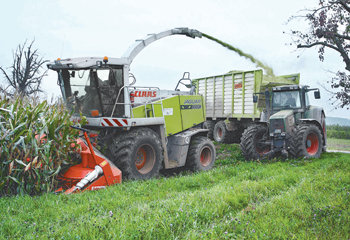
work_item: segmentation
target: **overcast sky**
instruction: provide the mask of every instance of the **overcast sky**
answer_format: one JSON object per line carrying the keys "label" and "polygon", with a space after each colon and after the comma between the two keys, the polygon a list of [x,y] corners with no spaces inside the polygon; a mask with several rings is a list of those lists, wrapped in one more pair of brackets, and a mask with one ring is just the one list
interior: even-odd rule
{"label": "overcast sky", "polygon": [[[197,1],[183,0],[171,1],[151,0],[99,1],[77,0],[48,1],[42,0],[3,1],[1,5],[0,21],[2,33],[0,39],[0,66],[10,66],[12,59],[12,51],[27,39],[35,39],[35,46],[44,58],[50,60],[61,58],[93,56],[120,57],[135,40],[143,37],[150,33],[156,33],[176,27],[187,27],[197,29],[231,44],[250,54],[272,67],[277,75],[301,73],[301,84],[320,87],[322,100],[312,100],[312,104],[324,107],[328,116],[345,117],[350,118],[350,110],[335,110],[327,93],[321,86],[332,79],[331,71],[344,70],[344,64],[337,53],[328,50],[324,62],[319,61],[316,49],[299,50],[288,44],[292,41],[288,34],[282,34],[293,28],[307,28],[306,23],[295,21],[286,25],[288,18],[302,9],[309,8],[317,5],[318,0],[295,0],[291,1],[271,0],[203,0]],[[145,48],[136,58],[131,66],[131,71],[136,76],[137,85],[158,86],[164,89],[173,89],[185,70],[189,71],[192,78],[225,73],[231,70],[252,70],[257,68],[247,60],[207,39],[193,39],[183,36],[175,36],[162,39]],[[48,97],[60,95],[55,72],[50,72],[43,82],[43,87]]]}

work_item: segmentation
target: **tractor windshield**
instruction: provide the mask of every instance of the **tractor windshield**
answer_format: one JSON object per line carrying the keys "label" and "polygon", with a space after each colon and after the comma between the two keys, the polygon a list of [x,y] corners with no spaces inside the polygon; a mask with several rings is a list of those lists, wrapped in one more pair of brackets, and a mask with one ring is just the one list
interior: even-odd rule
{"label": "tractor windshield", "polygon": [[272,107],[274,110],[291,109],[301,108],[301,104],[299,91],[294,91],[296,90],[292,91],[279,91],[273,92],[272,103]]}
{"label": "tractor windshield", "polygon": [[[63,97],[67,104],[68,108],[76,113],[81,113],[85,116],[92,117],[105,116],[111,113],[117,96],[120,89],[123,85],[123,74],[122,69],[114,68],[97,69],[70,70],[64,69],[58,71],[59,79],[59,83]],[[123,93],[119,98],[123,99]],[[118,107],[117,111],[119,111],[121,106]]]}

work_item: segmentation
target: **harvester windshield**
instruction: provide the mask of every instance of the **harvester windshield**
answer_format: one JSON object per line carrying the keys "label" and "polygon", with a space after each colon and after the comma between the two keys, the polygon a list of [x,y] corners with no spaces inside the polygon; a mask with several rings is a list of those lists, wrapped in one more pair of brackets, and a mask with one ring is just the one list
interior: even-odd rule
{"label": "harvester windshield", "polygon": [[292,91],[281,91],[273,92],[272,101],[272,106],[273,110],[292,109],[301,108],[301,103],[300,94],[298,90],[294,90]]}
{"label": "harvester windshield", "polygon": [[[81,69],[73,70],[63,69],[58,71],[59,81],[63,97],[67,104],[68,108],[72,110],[76,113],[82,112],[84,116],[95,117],[111,114],[116,98],[120,89],[123,85],[123,69],[115,67],[114,68],[108,67],[109,68],[95,69]],[[122,100],[124,96],[120,96]]]}

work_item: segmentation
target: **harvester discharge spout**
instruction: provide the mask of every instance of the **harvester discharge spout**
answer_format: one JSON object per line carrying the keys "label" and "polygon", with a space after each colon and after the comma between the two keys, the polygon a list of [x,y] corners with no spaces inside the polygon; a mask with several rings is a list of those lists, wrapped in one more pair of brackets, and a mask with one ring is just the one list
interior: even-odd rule
{"label": "harvester discharge spout", "polygon": [[188,37],[194,38],[198,37],[201,38],[203,34],[199,31],[195,29],[191,29],[183,27],[181,28],[176,28],[165,31],[155,34],[148,34],[145,38],[136,40],[136,42],[132,45],[129,48],[124,54],[122,58],[128,59],[129,65],[137,55],[146,47],[150,44],[162,38],[174,35],[184,35]]}
{"label": "harvester discharge spout", "polygon": [[176,28],[172,31],[174,31],[174,34],[180,34],[185,35],[189,37],[193,38],[197,37],[200,38],[202,37],[202,33],[199,31],[195,29],[183,28]]}

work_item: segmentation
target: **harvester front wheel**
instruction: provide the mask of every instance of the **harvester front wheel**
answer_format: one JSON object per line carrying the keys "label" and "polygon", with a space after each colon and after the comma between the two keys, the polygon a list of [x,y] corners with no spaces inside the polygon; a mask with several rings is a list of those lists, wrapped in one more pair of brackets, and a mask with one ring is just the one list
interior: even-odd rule
{"label": "harvester front wheel", "polygon": [[216,123],[214,128],[213,135],[214,140],[219,143],[232,143],[233,138],[232,134],[234,133],[232,132],[227,130],[226,125],[224,121],[220,121]]}
{"label": "harvester front wheel", "polygon": [[163,161],[163,148],[158,134],[151,129],[147,128],[137,128],[129,131],[120,133],[114,138],[110,148],[115,165],[122,171],[123,177],[130,179],[148,179],[158,175]]}
{"label": "harvester front wheel", "polygon": [[271,148],[271,147],[268,140],[268,129],[266,125],[260,124],[256,124],[247,128],[242,135],[240,145],[240,147],[242,151],[243,156],[248,160],[255,160],[259,159],[264,158],[264,154],[269,152]]}
{"label": "harvester front wheel", "polygon": [[187,168],[188,168],[193,171],[203,171],[211,169],[213,166],[215,161],[216,155],[215,147],[211,140],[206,137],[200,136],[196,136],[192,138],[189,148],[186,163]]}
{"label": "harvester front wheel", "polygon": [[323,144],[323,139],[322,134],[320,130],[316,125],[312,124],[302,124],[297,127],[295,133],[291,141],[290,154],[294,157],[298,158],[302,157],[309,158],[319,158],[322,152]]}

